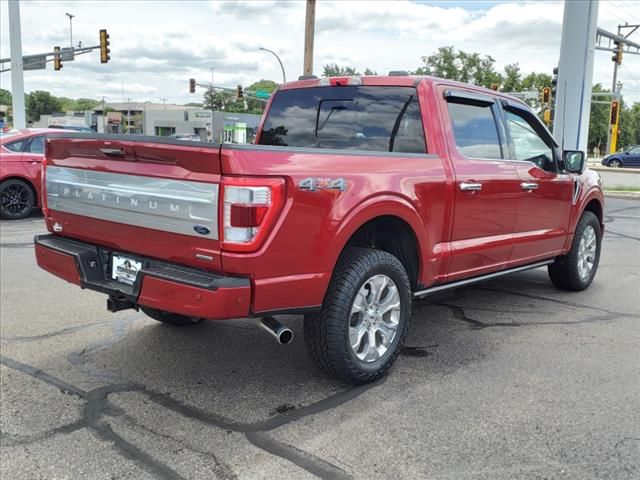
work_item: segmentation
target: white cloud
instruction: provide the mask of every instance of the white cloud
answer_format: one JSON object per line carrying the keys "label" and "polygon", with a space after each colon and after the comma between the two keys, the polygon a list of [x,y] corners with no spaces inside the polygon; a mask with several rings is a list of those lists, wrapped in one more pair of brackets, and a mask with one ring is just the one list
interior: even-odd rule
{"label": "white cloud", "polygon": [[[21,1],[23,54],[51,51],[54,45],[68,46],[68,20],[64,12],[74,13],[74,39],[88,45],[97,43],[99,28],[107,28],[111,36],[111,63],[100,65],[97,51],[65,63],[62,72],[46,71],[25,72],[25,90],[49,90],[59,96],[107,97],[112,100],[121,100],[123,96],[155,101],[161,96],[171,102],[187,102],[201,99],[200,95],[188,95],[188,78],[195,77],[202,83],[210,81],[212,66],[216,83],[231,86],[251,83],[262,78],[281,79],[280,67],[271,55],[258,49],[262,46],[277,51],[285,65],[290,80],[302,72],[305,7],[303,1],[245,1],[241,2],[199,1]],[[407,0],[389,1],[340,1],[318,0],[316,11],[315,70],[320,73],[324,63],[349,64],[361,70],[368,67],[382,73],[396,69],[412,70],[421,65],[420,58],[446,45],[495,57],[498,68],[518,61],[523,72],[538,71],[550,72],[558,61],[563,7],[562,2],[485,1],[481,2],[452,1],[412,2]],[[614,31],[620,22],[640,22],[640,9],[629,8],[636,0],[600,1],[599,26]],[[640,101],[640,56],[627,55],[619,74],[628,100]],[[594,81],[610,87],[613,66],[608,53],[596,52]],[[7,0],[0,0],[0,56],[9,56]],[[1,87],[10,88],[10,74],[0,75]],[[640,44],[640,32],[634,34]]]}

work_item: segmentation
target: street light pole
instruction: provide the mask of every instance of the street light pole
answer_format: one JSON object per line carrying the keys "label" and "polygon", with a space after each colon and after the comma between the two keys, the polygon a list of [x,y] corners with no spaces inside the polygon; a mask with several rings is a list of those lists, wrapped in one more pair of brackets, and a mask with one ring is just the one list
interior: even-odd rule
{"label": "street light pole", "polygon": [[283,80],[283,83],[286,83],[286,75],[284,67],[282,62],[278,55],[273,51],[266,48],[260,47],[259,49],[270,53],[273,54],[279,63],[281,68]]}
{"label": "street light pole", "polygon": [[70,45],[72,49],[74,45],[73,45],[72,26],[72,19],[73,19],[75,15],[68,13],[65,15],[69,17],[70,27]]}

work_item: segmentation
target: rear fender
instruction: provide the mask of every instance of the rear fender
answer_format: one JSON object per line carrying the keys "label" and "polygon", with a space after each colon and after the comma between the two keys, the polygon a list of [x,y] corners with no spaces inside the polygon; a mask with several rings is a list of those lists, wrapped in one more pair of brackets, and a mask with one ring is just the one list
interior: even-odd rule
{"label": "rear fender", "polygon": [[418,253],[420,261],[420,268],[418,276],[420,281],[424,281],[424,271],[423,252],[429,251],[430,242],[428,233],[418,213],[411,203],[402,197],[395,195],[386,194],[370,198],[357,205],[345,216],[337,230],[334,240],[327,251],[328,261],[334,268],[341,254],[349,240],[360,227],[369,221],[382,216],[394,216],[406,222],[414,232],[418,243]]}

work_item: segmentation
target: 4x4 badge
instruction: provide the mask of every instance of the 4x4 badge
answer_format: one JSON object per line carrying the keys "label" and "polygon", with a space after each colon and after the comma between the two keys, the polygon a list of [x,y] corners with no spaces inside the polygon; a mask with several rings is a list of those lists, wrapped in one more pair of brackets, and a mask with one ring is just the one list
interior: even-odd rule
{"label": "4x4 badge", "polygon": [[347,187],[347,184],[344,178],[337,178],[333,179],[329,178],[323,178],[309,177],[299,182],[298,187],[299,189],[313,192],[321,190],[330,190],[345,191]]}

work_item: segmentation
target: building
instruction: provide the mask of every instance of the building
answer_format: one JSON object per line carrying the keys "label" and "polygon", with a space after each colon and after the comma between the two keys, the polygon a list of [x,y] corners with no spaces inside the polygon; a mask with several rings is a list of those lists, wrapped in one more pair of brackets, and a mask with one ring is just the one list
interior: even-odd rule
{"label": "building", "polygon": [[100,133],[125,134],[139,134],[155,136],[169,136],[183,134],[196,134],[204,141],[210,141],[222,143],[250,143],[255,138],[261,115],[242,113],[214,112],[197,107],[171,104],[144,102],[101,103],[91,111],[83,112],[72,112],[41,116],[40,120],[32,126],[45,127],[52,125],[85,125]]}

